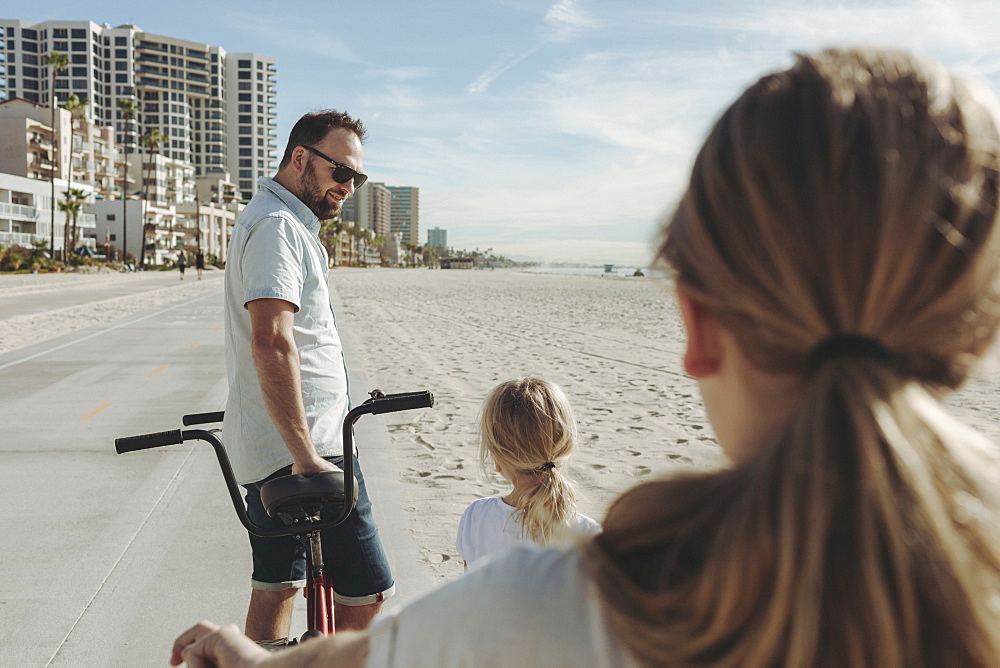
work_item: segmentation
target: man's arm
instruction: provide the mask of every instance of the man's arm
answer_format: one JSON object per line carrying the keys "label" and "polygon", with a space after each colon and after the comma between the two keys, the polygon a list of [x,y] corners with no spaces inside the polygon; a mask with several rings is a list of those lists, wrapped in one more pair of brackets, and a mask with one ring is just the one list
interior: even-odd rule
{"label": "man's arm", "polygon": [[335,466],[318,455],[312,441],[302,396],[300,361],[293,333],[294,305],[281,299],[266,298],[253,300],[247,303],[252,327],[252,353],[268,411],[293,459],[292,474],[309,475],[329,470],[336,470]]}
{"label": "man's arm", "polygon": [[234,624],[220,628],[211,622],[203,621],[183,633],[175,640],[169,664],[176,667],[185,661],[191,668],[215,666],[219,668],[242,668],[252,666],[271,668],[313,666],[336,666],[340,668],[363,668],[368,656],[368,637],[366,632],[342,631],[332,636],[308,641],[291,648],[272,653],[262,649],[242,634]]}

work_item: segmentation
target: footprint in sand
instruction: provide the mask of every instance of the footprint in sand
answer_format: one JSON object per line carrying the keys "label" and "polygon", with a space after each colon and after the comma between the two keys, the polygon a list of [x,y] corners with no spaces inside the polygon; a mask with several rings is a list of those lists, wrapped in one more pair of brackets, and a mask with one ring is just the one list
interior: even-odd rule
{"label": "footprint in sand", "polygon": [[411,432],[415,429],[415,425],[411,423],[398,423],[396,424],[387,424],[387,430],[391,433],[397,433],[407,431],[411,431]]}
{"label": "footprint in sand", "polygon": [[606,468],[606,466],[602,464],[589,464],[590,468],[594,470],[602,470]]}
{"label": "footprint in sand", "polygon": [[422,446],[432,451],[434,451],[436,448],[420,435],[418,435],[413,438],[413,442]]}
{"label": "footprint in sand", "polygon": [[446,554],[435,553],[428,556],[428,560],[430,563],[437,564],[445,562],[450,561],[451,557]]}
{"label": "footprint in sand", "polygon": [[465,480],[465,477],[456,475],[446,474],[439,474],[434,476],[430,479],[435,480],[439,480],[446,479],[457,480],[461,481]]}
{"label": "footprint in sand", "polygon": [[686,456],[674,453],[669,453],[671,454],[667,454],[667,457],[672,460],[681,462],[686,463],[692,463],[693,461],[692,459]]}
{"label": "footprint in sand", "polygon": [[648,475],[651,473],[651,468],[644,466],[635,466],[631,472],[633,476],[640,477]]}
{"label": "footprint in sand", "polygon": [[443,468],[450,470],[459,470],[464,468],[463,460],[459,459],[443,463]]}

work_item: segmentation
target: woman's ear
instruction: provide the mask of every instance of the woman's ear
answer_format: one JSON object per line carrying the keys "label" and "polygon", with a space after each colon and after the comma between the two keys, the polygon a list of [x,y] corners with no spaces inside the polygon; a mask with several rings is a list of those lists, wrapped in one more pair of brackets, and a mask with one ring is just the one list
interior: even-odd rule
{"label": "woman's ear", "polygon": [[682,286],[678,285],[676,291],[687,336],[684,364],[685,372],[697,380],[715,374],[721,366],[723,348],[720,336],[720,328],[718,323],[704,305],[691,296]]}

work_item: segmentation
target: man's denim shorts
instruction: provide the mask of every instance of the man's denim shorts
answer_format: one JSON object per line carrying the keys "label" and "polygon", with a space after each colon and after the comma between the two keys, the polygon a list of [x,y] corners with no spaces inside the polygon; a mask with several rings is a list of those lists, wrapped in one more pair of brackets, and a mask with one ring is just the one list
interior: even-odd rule
{"label": "man's denim shorts", "polygon": [[[358,487],[358,497],[355,509],[344,523],[323,531],[323,560],[333,583],[336,601],[346,605],[365,605],[381,601],[394,593],[394,582],[378,535],[360,466],[356,457],[354,472]],[[305,542],[294,537],[262,538],[249,534],[253,557],[252,588],[262,590],[279,590],[305,587]],[[290,474],[290,466],[273,473],[265,480],[245,485],[248,517],[255,523],[263,527],[284,527],[282,520],[268,516],[260,500],[260,486],[271,479]],[[342,458],[326,458],[338,466],[342,465]]]}

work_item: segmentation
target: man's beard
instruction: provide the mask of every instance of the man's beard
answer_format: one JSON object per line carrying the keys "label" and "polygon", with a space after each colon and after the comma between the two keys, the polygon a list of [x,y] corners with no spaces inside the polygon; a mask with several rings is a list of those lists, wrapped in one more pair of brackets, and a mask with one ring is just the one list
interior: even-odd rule
{"label": "man's beard", "polygon": [[326,220],[334,218],[340,213],[342,206],[340,201],[333,200],[333,204],[326,195],[328,192],[319,188],[313,164],[315,158],[311,156],[306,170],[299,182],[299,189],[298,198],[316,215],[319,220]]}

